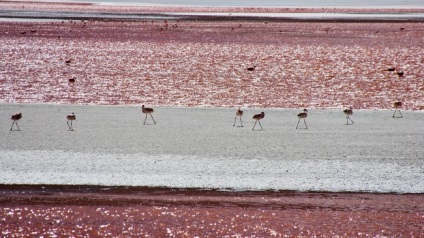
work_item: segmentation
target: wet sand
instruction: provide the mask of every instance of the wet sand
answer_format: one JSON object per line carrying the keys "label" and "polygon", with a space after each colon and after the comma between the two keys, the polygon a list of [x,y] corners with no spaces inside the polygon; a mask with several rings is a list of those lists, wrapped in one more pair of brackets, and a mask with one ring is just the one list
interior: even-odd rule
{"label": "wet sand", "polygon": [[[121,105],[144,104],[162,106],[265,107],[284,108],[330,108],[350,105],[357,109],[390,109],[394,100],[403,100],[405,109],[420,110],[424,108],[423,89],[423,22],[306,22],[257,20],[187,20],[103,21],[0,22],[1,79],[0,98],[1,102]],[[0,224],[2,237],[39,236],[167,237],[228,237],[232,236],[281,237],[341,236],[359,237],[378,236],[401,237],[424,237],[423,194],[324,193],[278,192],[232,192],[154,188],[121,188],[50,186],[15,186],[1,185]],[[79,4],[32,4],[24,4],[27,9],[39,10],[48,7],[56,10],[91,11],[104,11],[95,6],[85,8]],[[2,3],[2,9],[22,9],[22,3]],[[127,8],[107,8],[107,11],[129,12]],[[150,7],[146,11],[166,12],[170,10]],[[251,72],[245,69],[256,65],[255,71]],[[403,71],[404,76],[397,76],[396,71]],[[394,66],[395,71],[387,71]]]}

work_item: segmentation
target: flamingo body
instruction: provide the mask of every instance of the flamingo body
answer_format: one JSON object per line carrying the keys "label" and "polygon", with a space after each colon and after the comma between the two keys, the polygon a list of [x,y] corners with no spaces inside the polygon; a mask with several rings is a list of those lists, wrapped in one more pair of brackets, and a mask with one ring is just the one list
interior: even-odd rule
{"label": "flamingo body", "polygon": [[308,110],[306,109],[304,109],[302,113],[300,113],[297,115],[298,119],[299,119],[296,127],[297,130],[301,119],[305,120],[304,121],[305,127],[306,125],[306,129],[308,129],[308,127],[306,123],[306,121]]}
{"label": "flamingo body", "polygon": [[67,120],[68,128],[69,126],[69,131],[73,131],[73,126],[72,122],[77,119],[76,118],[76,117],[74,113],[70,113],[72,114],[69,114],[66,116]]}
{"label": "flamingo body", "polygon": [[353,124],[354,124],[353,120],[350,119],[350,117],[353,113],[353,111],[351,107],[348,108],[344,110],[343,111],[344,115],[345,114],[347,121],[346,125],[349,125],[349,119],[352,123]]}
{"label": "flamingo body", "polygon": [[154,109],[152,108],[148,108],[143,105],[142,106],[142,111],[145,115],[146,113],[146,116],[143,124],[146,124],[147,116],[148,115],[150,115],[155,125],[156,123],[152,115],[152,114],[154,111]]}
{"label": "flamingo body", "polygon": [[241,123],[240,127],[243,127],[242,120],[243,119],[241,119],[243,115],[243,111],[241,109],[240,111],[240,106],[236,112],[236,115],[233,126],[234,127],[236,123],[237,117],[239,117],[240,121],[240,125]]}
{"label": "flamingo body", "polygon": [[13,114],[10,119],[13,121],[12,124],[11,128],[10,129],[12,132],[14,124],[16,124],[18,131],[20,131],[20,129],[17,122],[19,120],[22,118],[22,113],[15,113],[17,114]]}
{"label": "flamingo body", "polygon": [[394,114],[393,115],[393,119],[395,116],[397,111],[398,113],[399,111],[400,117],[401,119],[403,116],[399,108],[402,107],[403,103],[400,101],[395,101],[393,104],[393,105],[395,108]]}
{"label": "flamingo body", "polygon": [[256,125],[256,123],[260,123],[259,124],[261,128],[262,131],[263,129],[261,125],[260,120],[264,118],[265,114],[264,112],[259,113],[261,114],[257,114],[252,117],[255,121],[256,120],[254,125],[252,129],[253,131]]}

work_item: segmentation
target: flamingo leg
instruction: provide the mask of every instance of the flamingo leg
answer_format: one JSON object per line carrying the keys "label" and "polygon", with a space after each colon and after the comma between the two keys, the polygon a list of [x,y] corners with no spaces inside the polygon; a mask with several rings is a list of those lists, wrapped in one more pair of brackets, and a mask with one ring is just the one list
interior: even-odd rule
{"label": "flamingo leg", "polygon": [[257,120],[256,120],[254,125],[252,129],[253,131],[255,127],[257,122],[259,121]]}
{"label": "flamingo leg", "polygon": [[13,130],[13,126],[15,123],[19,132],[20,130],[20,129],[18,125],[17,121],[13,121],[12,125],[10,129],[11,132]]}
{"label": "flamingo leg", "polygon": [[12,125],[10,129],[11,132],[13,130],[13,126],[15,123],[19,132],[20,130],[20,129],[18,125],[17,121],[13,121]]}
{"label": "flamingo leg", "polygon": [[240,122],[242,128],[243,126],[241,116],[240,117]]}
{"label": "flamingo leg", "polygon": [[352,123],[353,125],[354,123],[352,119],[351,120],[349,116],[345,117],[347,118],[347,124],[345,125],[349,125],[349,119]]}
{"label": "flamingo leg", "polygon": [[154,123],[155,125],[156,123],[151,113],[150,115]]}
{"label": "flamingo leg", "polygon": [[304,117],[304,123],[306,127],[307,130],[308,128],[308,127],[306,123],[306,119]]}
{"label": "flamingo leg", "polygon": [[67,122],[69,130],[69,131],[73,131],[73,127],[72,122],[71,120],[69,124],[69,119]]}
{"label": "flamingo leg", "polygon": [[263,129],[259,120],[258,121],[261,128],[262,131]]}
{"label": "flamingo leg", "polygon": [[236,115],[234,122],[233,127],[235,126],[237,117]]}
{"label": "flamingo leg", "polygon": [[299,121],[300,123],[300,118],[299,118],[296,128],[297,129],[298,129]]}
{"label": "flamingo leg", "polygon": [[400,109],[395,109],[395,111],[393,115],[394,118],[395,116],[397,111],[399,111],[400,117],[401,119],[403,116],[401,113]]}
{"label": "flamingo leg", "polygon": [[143,125],[144,123],[145,125],[147,118],[147,112],[145,118]]}

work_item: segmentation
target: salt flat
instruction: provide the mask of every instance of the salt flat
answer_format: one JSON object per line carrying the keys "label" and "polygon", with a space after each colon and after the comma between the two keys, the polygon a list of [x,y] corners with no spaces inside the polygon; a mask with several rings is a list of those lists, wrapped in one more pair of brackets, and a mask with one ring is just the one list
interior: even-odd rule
{"label": "salt flat", "polygon": [[[286,109],[244,108],[243,127],[233,127],[236,108],[197,108],[155,107],[156,125],[147,117],[147,125],[143,125],[144,116],[139,106],[97,106],[30,104],[0,104],[0,184],[81,184],[183,187],[254,190],[345,191],[360,191],[414,193],[424,193],[424,115],[423,111],[402,111],[404,118],[392,118],[393,110],[355,110],[352,119],[355,125],[347,125],[341,109],[309,109],[307,121],[309,129],[295,129],[298,120],[296,116],[302,110]],[[252,131],[253,122],[252,115],[265,111],[265,118],[261,121],[264,131]],[[22,112],[23,118],[19,121],[20,131],[9,131],[12,122],[9,118],[14,112]],[[66,115],[72,112],[77,116],[74,126],[75,131],[68,131]]]}

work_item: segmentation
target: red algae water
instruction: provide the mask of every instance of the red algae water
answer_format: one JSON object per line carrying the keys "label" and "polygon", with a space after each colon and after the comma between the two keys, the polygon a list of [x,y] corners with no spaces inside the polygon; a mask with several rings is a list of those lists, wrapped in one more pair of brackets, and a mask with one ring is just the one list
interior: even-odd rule
{"label": "red algae water", "polygon": [[[27,103],[93,104],[112,105],[146,104],[157,106],[202,106],[233,107],[238,104],[246,107],[303,108],[325,108],[351,106],[356,109],[391,109],[393,100],[402,100],[405,109],[419,110],[424,108],[423,57],[424,37],[423,22],[337,22],[235,21],[154,20],[144,21],[76,21],[37,22],[0,22],[2,76],[0,93],[2,102]],[[256,66],[253,72],[246,68]]]}
{"label": "red algae water", "polygon": [[51,186],[44,187],[38,186],[1,186],[0,222],[3,237],[37,236],[60,237],[64,236],[83,237],[257,237],[374,237],[378,236],[399,237],[423,237],[422,223],[424,218],[423,196],[410,194],[328,193],[316,193],[281,191],[243,192],[149,188],[91,188]]}

